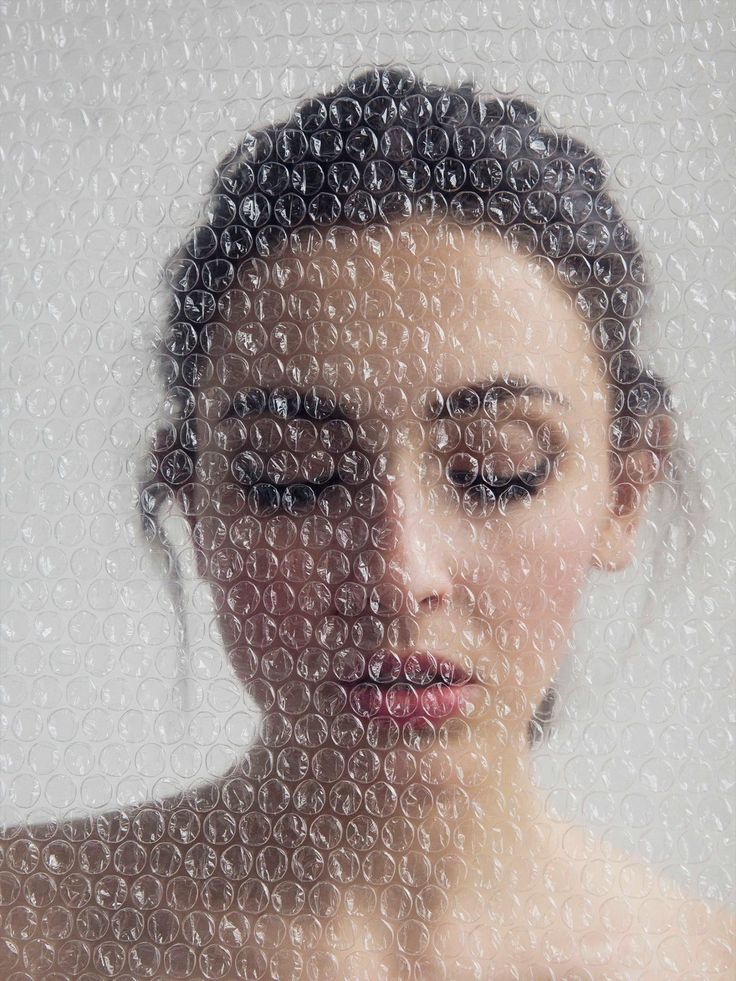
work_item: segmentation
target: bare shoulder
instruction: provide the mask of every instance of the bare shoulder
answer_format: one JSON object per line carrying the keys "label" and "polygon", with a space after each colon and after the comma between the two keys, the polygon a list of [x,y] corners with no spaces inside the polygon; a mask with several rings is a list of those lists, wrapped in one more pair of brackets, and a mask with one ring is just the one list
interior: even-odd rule
{"label": "bare shoulder", "polygon": [[736,911],[731,907],[708,902],[690,893],[685,886],[660,872],[639,857],[609,845],[588,829],[568,824],[559,831],[560,860],[569,867],[571,883],[576,890],[582,908],[586,909],[588,922],[577,924],[591,938],[597,934],[606,938],[604,948],[612,953],[611,944],[616,946],[615,963],[633,977],[659,979],[729,979],[736,976]]}

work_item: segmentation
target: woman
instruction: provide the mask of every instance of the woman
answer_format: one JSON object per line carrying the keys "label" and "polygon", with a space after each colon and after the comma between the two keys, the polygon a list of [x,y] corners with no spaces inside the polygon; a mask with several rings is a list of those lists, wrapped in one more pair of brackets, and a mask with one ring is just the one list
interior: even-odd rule
{"label": "woman", "polygon": [[[529,745],[541,736],[581,590],[590,567],[617,569],[632,561],[648,495],[656,483],[676,479],[671,463],[676,427],[666,386],[647,369],[637,349],[647,289],[645,264],[632,232],[606,191],[607,166],[577,140],[543,127],[534,107],[425,83],[405,69],[361,70],[344,87],[300,104],[287,122],[250,133],[218,168],[203,219],[167,267],[173,310],[156,365],[167,388],[165,413],[140,499],[179,568],[188,562],[208,587],[220,634],[253,712],[253,742],[234,771],[201,791],[71,826],[24,829],[8,835],[3,888],[8,977],[403,978],[712,978],[733,970],[731,921],[584,832],[549,817],[529,775]],[[192,537],[185,554],[175,552],[170,523],[178,510]]]}

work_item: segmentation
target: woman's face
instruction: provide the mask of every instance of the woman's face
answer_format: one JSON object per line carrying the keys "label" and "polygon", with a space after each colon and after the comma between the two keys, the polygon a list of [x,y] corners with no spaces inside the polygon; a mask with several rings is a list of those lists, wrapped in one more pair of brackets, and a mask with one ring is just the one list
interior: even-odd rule
{"label": "woman's face", "polygon": [[609,502],[608,410],[599,361],[567,294],[536,275],[531,263],[486,234],[405,226],[359,236],[274,263],[250,262],[240,271],[240,285],[250,288],[251,312],[232,324],[232,344],[215,366],[231,404],[201,392],[200,413],[208,417],[214,444],[198,461],[197,472],[215,500],[227,502],[195,520],[195,543],[209,554],[209,575],[221,599],[221,621],[240,677],[263,710],[285,714],[294,725],[299,717],[342,718],[348,727],[391,717],[419,732],[443,726],[522,746],[529,717],[555,672],[594,551],[613,530]]}

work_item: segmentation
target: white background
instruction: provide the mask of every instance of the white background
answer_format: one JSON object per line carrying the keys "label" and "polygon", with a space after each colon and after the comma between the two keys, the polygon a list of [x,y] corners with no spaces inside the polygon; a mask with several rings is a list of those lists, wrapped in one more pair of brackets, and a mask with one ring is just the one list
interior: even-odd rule
{"label": "white background", "polygon": [[661,536],[683,537],[671,502],[663,502],[643,536],[641,562],[630,573],[593,580],[571,656],[561,674],[562,711],[550,745],[539,751],[536,772],[551,808],[603,831],[714,899],[734,899],[732,581],[734,563],[733,368],[736,339],[733,316],[734,9],[729,3],[565,2],[382,3],[32,2],[10,1],[2,32],[0,117],[3,199],[2,337],[3,597],[0,727],[4,812],[8,819],[125,804],[221,773],[247,745],[254,719],[220,652],[203,590],[192,587],[185,634],[171,612],[166,582],[140,539],[133,504],[133,464],[143,453],[157,392],[147,370],[158,318],[156,291],[163,261],[195,220],[213,164],[246,127],[281,117],[300,97],[329,85],[358,65],[402,60],[440,80],[472,74],[486,89],[519,94],[543,105],[552,124],[574,128],[613,163],[613,182],[652,259],[657,288],[647,341],[675,390],[697,479],[685,488],[685,501],[698,502],[697,529],[677,568],[667,570]]}

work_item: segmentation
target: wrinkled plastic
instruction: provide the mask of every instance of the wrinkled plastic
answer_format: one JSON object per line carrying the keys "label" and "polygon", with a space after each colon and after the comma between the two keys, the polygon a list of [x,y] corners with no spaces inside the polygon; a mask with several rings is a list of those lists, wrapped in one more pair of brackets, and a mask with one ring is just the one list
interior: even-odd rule
{"label": "wrinkled plastic", "polygon": [[407,4],[152,7],[133,1],[116,12],[15,4],[6,34],[4,386],[3,863],[0,879],[3,978],[34,978],[715,978],[733,971],[732,671],[728,549],[733,540],[728,468],[729,264],[731,23],[721,9],[559,5]]}

